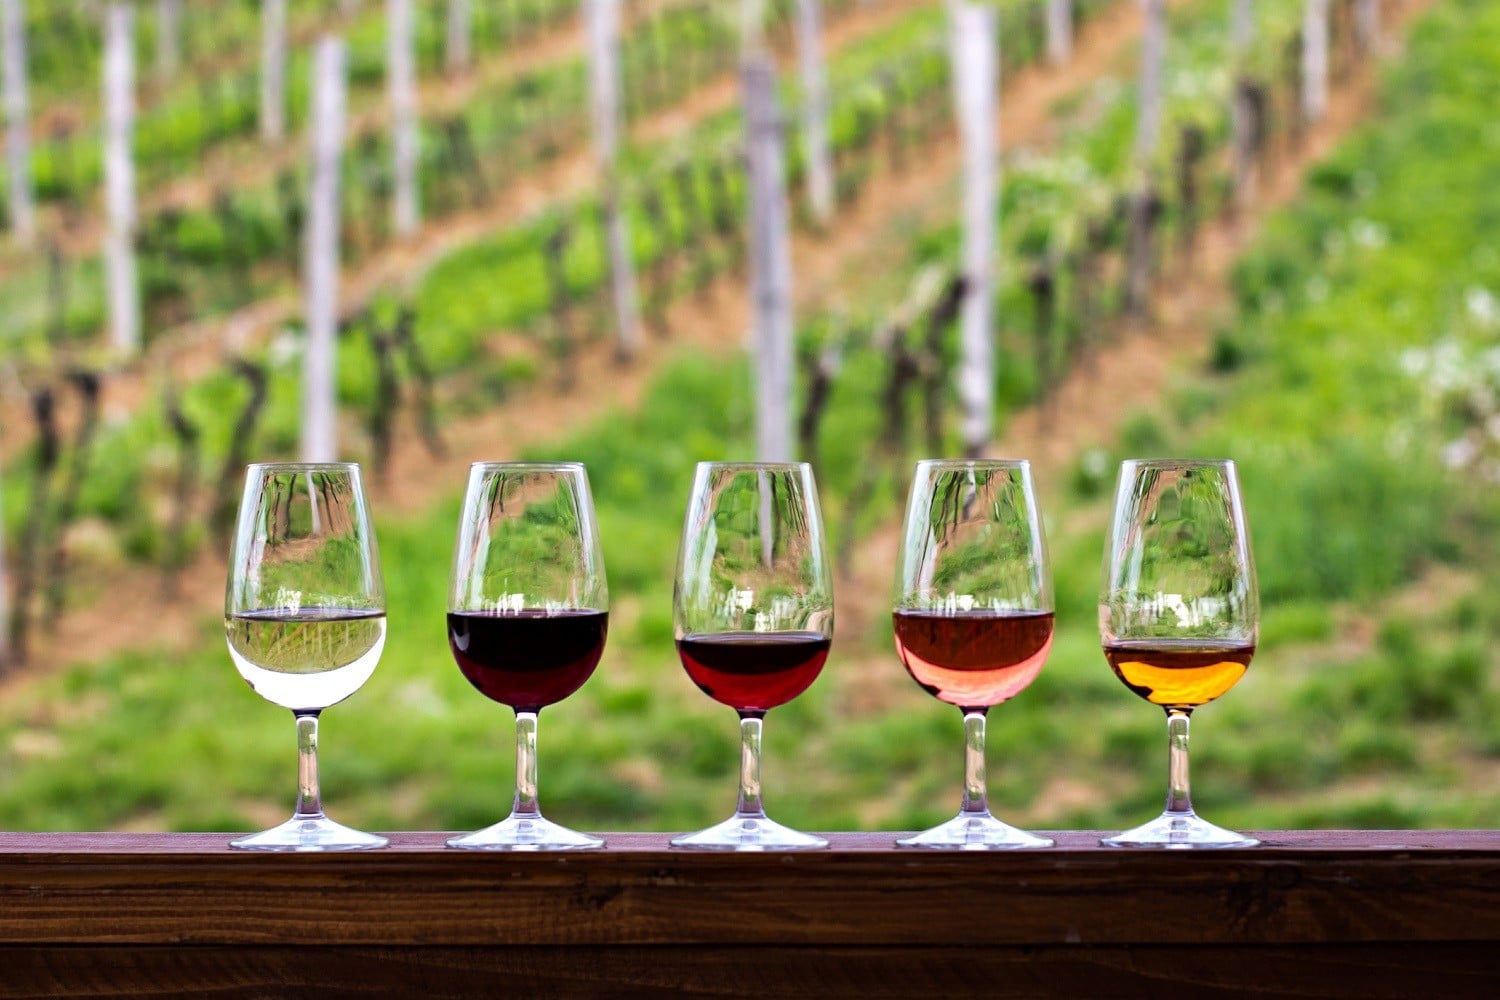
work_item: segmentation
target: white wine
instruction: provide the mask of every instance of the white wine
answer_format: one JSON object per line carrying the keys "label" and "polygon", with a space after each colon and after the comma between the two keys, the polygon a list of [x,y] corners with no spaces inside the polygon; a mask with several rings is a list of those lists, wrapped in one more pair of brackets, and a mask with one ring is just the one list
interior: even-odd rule
{"label": "white wine", "polygon": [[386,618],[383,611],[342,608],[314,607],[310,608],[257,610],[225,617],[225,632],[231,656],[238,672],[255,691],[270,702],[292,710],[320,710],[349,697],[367,681],[381,656],[386,634]]}

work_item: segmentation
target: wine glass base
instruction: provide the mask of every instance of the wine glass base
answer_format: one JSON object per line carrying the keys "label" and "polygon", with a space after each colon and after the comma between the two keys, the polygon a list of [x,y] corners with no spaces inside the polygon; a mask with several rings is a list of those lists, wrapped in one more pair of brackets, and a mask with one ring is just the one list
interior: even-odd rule
{"label": "wine glass base", "polygon": [[822,837],[797,831],[771,820],[763,815],[736,815],[725,821],[698,832],[677,837],[669,841],[672,847],[692,850],[753,851],[782,851],[822,849],[828,847],[828,841]]}
{"label": "wine glass base", "polygon": [[449,848],[473,850],[530,852],[601,849],[606,845],[602,838],[563,827],[537,814],[523,817],[513,815],[505,820],[473,833],[452,837],[445,842]]}
{"label": "wine glass base", "polygon": [[385,847],[390,842],[385,837],[356,830],[333,821],[322,815],[312,816],[294,816],[284,823],[262,832],[241,837],[231,841],[229,847],[244,850],[295,852],[325,852],[367,850]]}
{"label": "wine glass base", "polygon": [[1261,841],[1217,826],[1202,819],[1192,812],[1181,813],[1164,812],[1161,816],[1145,824],[1100,841],[1101,845],[1109,847],[1161,849],[1198,849],[1245,848],[1257,846]]}
{"label": "wine glass base", "polygon": [[945,850],[999,850],[1044,848],[1054,846],[1054,841],[1018,829],[996,819],[988,813],[973,815],[961,814],[954,819],[908,838],[896,840],[896,845],[902,847]]}

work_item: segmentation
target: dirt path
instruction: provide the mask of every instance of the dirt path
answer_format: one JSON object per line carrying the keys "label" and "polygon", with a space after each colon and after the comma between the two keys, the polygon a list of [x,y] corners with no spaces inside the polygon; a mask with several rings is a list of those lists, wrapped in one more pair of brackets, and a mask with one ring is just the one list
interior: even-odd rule
{"label": "dirt path", "polygon": [[[730,355],[739,350],[748,321],[748,306],[740,278],[719,277],[704,300],[689,297],[674,302],[668,315],[673,335],[669,341],[647,338],[634,365],[617,367],[610,344],[596,344],[579,351],[576,391],[559,395],[549,379],[484,415],[450,422],[443,428],[449,451],[445,460],[432,459],[409,434],[398,435],[390,483],[376,494],[375,505],[384,512],[419,510],[453,491],[472,460],[512,458],[526,444],[567,436],[616,406],[634,407],[661,361],[687,347]],[[87,661],[123,649],[186,648],[201,640],[201,625],[219,614],[223,581],[222,553],[206,552],[181,575],[179,600],[165,602],[156,573],[130,569],[91,605],[66,615],[47,636],[37,636],[33,662],[46,663],[60,656]],[[892,216],[933,205],[933,192],[950,185],[957,166],[957,149],[946,141],[904,174],[875,173],[856,205],[843,210],[828,235],[797,234],[794,243],[798,298],[804,303],[824,296],[833,281],[851,274],[872,280],[858,262],[887,256],[880,238]],[[1050,108],[1060,99],[1117,67],[1130,52],[1140,27],[1135,4],[1121,4],[1081,32],[1073,61],[1061,70],[1031,67],[1009,81],[1000,106],[1010,144],[1039,145],[1051,140]],[[882,285],[879,298],[891,297]]]}
{"label": "dirt path", "polygon": [[[1121,328],[1091,361],[1072,367],[1054,394],[1050,422],[1036,406],[1014,413],[987,453],[994,457],[1025,457],[1032,461],[1038,487],[1044,494],[1057,494],[1072,464],[1085,449],[1111,443],[1121,423],[1133,413],[1158,407],[1173,378],[1204,365],[1217,322],[1234,308],[1227,280],[1240,253],[1253,242],[1265,217],[1292,202],[1309,170],[1376,110],[1377,72],[1368,62],[1362,62],[1342,85],[1331,91],[1327,119],[1305,135],[1300,148],[1284,154],[1262,173],[1259,200],[1239,223],[1217,220],[1201,229],[1191,270],[1172,263],[1153,300],[1151,322],[1135,329]],[[862,543],[855,556],[850,580],[840,582],[839,631],[857,640],[870,636],[889,613],[891,557],[899,545],[899,525],[894,520]],[[1386,34],[1392,45],[1403,40],[1409,23],[1439,0],[1403,0],[1388,12]],[[862,670],[851,668],[862,677],[888,679],[890,688],[910,686],[904,675],[881,669]],[[864,687],[859,697],[881,703],[884,692]],[[883,646],[869,655],[887,656]]]}

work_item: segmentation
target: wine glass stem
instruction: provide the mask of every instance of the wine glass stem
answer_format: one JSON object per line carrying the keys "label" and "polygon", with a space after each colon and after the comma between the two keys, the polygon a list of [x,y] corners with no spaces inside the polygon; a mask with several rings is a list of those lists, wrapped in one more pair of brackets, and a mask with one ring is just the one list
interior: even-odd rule
{"label": "wine glass stem", "polygon": [[1166,811],[1170,813],[1191,814],[1193,811],[1190,794],[1189,757],[1189,712],[1179,709],[1167,709],[1169,744],[1169,786],[1166,801]]}
{"label": "wine glass stem", "polygon": [[516,712],[516,769],[515,796],[512,815],[524,817],[535,817],[540,815],[537,793],[537,777],[536,746],[538,717],[536,712]]}
{"label": "wine glass stem", "polygon": [[296,712],[298,748],[298,796],[295,814],[299,817],[320,817],[324,814],[321,805],[317,751],[318,739],[319,713],[315,711]]}
{"label": "wine glass stem", "polygon": [[741,817],[765,817],[761,796],[761,780],[760,773],[763,718],[759,715],[741,715],[741,760],[739,793],[737,815]]}
{"label": "wine glass stem", "polygon": [[967,710],[964,716],[965,747],[964,760],[964,788],[961,812],[965,814],[988,814],[987,795],[987,779],[985,759],[985,741],[986,713],[980,710]]}

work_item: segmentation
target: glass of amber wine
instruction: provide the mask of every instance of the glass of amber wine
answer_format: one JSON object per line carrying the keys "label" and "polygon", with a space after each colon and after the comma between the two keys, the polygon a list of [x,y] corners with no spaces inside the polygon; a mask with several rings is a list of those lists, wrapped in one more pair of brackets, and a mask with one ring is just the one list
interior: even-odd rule
{"label": "glass of amber wine", "polygon": [[903,847],[979,850],[1050,847],[1053,841],[1015,828],[993,817],[988,808],[985,763],[985,726],[988,709],[1018,695],[1038,676],[1052,645],[1054,626],[1053,590],[1045,540],[1028,462],[1021,460],[967,461],[927,460],[918,463],[909,498],[895,584],[893,630],[898,653],[910,676],[929,694],[962,710],[965,736],[963,798],[956,818],[897,843]]}
{"label": "glass of amber wine", "polygon": [[1105,554],[1099,616],[1104,655],[1117,677],[1138,696],[1166,710],[1169,741],[1169,784],[1164,813],[1146,824],[1102,840],[1105,846],[1182,849],[1251,847],[1259,841],[1198,818],[1191,804],[1188,763],[1189,719],[1194,709],[1223,695],[1245,674],[1255,650],[1258,630],[1258,588],[1234,462],[1230,460],[1131,460],[1122,463]]}

